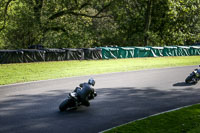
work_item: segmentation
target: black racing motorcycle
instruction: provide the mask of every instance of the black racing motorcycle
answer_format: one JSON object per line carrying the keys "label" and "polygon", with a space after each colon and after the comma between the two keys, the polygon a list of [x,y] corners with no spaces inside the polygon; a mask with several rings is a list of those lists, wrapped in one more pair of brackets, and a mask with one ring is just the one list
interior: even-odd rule
{"label": "black racing motorcycle", "polygon": [[[200,79],[200,70],[198,69],[196,69],[191,73],[190,74],[185,80],[186,83],[189,84],[196,84]],[[200,65],[199,66],[200,68]]]}
{"label": "black racing motorcycle", "polygon": [[[70,92],[67,98],[67,99],[64,100],[59,106],[59,110],[62,112],[66,110],[68,111],[71,110],[76,110],[78,106],[81,106],[82,104],[80,98],[78,97],[76,92],[71,92],[71,94]],[[97,94],[96,92],[92,92],[94,93],[90,93],[90,95],[88,97],[89,100],[94,99],[95,96],[96,98]]]}

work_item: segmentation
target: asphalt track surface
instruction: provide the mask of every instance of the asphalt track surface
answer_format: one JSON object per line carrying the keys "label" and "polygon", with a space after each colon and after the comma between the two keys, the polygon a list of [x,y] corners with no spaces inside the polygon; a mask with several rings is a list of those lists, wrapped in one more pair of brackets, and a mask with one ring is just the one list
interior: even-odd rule
{"label": "asphalt track surface", "polygon": [[165,111],[193,104],[200,102],[200,83],[193,85],[186,85],[184,82],[185,78],[198,66],[186,66],[188,67],[183,67],[159,69],[146,70],[96,75],[91,76],[96,80],[96,85],[95,87],[98,95],[95,99],[91,101],[91,107],[80,107],[77,111],[59,112],[58,107],[59,105],[66,97],[79,83],[87,81],[90,76],[86,76],[60,79],[26,83],[22,84],[9,85],[5,86],[0,86],[0,133],[69,133],[94,133],[102,131],[124,123]]}

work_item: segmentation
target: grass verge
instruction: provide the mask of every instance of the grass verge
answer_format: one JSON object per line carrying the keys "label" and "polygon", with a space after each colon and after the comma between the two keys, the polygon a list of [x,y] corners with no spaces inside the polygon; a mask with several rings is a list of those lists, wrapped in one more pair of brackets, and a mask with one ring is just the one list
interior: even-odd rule
{"label": "grass verge", "polygon": [[105,60],[75,61],[71,61],[49,62],[31,63],[9,64],[1,64],[0,67],[0,85],[12,84],[13,83],[33,81],[59,78],[77,76],[90,75],[106,73],[115,72],[123,72],[127,71],[136,70],[148,69],[157,68],[174,67],[179,66],[198,65],[200,62],[200,56],[188,56],[184,57],[169,57],[147,58],[142,58],[120,59]]}
{"label": "grass verge", "polygon": [[150,117],[145,119],[136,121],[122,126],[117,127],[103,133],[200,133],[200,105],[198,104],[192,106],[178,110],[162,114],[155,116]]}

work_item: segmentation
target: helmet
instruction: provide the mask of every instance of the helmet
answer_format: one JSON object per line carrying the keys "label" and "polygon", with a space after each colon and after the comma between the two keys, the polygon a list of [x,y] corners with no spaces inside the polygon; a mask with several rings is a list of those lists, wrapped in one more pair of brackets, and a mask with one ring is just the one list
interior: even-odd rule
{"label": "helmet", "polygon": [[88,85],[89,84],[93,86],[95,85],[95,80],[92,78],[91,77],[88,81]]}

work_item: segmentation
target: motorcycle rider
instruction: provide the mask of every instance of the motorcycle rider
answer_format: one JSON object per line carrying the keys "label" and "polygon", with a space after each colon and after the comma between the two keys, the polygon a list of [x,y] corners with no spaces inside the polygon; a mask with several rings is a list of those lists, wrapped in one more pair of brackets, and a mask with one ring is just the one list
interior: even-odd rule
{"label": "motorcycle rider", "polygon": [[[200,73],[200,69],[197,69],[197,72]],[[199,66],[200,68],[200,65]]]}
{"label": "motorcycle rider", "polygon": [[[200,69],[195,69],[185,80],[186,83],[196,84],[200,79]],[[199,66],[200,68],[200,65]]]}
{"label": "motorcycle rider", "polygon": [[73,91],[77,93],[77,96],[79,100],[80,100],[82,104],[86,106],[90,106],[90,104],[89,100],[94,98],[94,95],[92,95],[97,93],[94,92],[94,88],[91,87],[95,85],[95,80],[92,78],[90,78],[87,83],[85,82],[86,83],[81,83],[78,88],[77,86],[76,89]]}
{"label": "motorcycle rider", "polygon": [[[196,75],[199,79],[200,75],[200,69],[196,69],[197,71],[197,75]],[[196,83],[199,81],[197,79],[193,79],[195,82]],[[199,66],[200,68],[200,65]]]}

